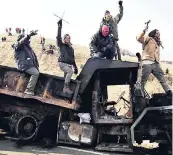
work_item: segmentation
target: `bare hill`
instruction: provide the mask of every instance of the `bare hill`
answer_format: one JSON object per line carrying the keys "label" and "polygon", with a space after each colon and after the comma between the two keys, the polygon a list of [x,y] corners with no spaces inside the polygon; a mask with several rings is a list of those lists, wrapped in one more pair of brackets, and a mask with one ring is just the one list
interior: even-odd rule
{"label": "bare hill", "polygon": [[[51,54],[47,55],[44,51],[43,53],[41,49],[40,38],[37,36],[31,38],[31,45],[35,52],[38,58],[40,66],[40,72],[59,76],[63,76],[63,72],[60,70],[57,62],[58,56],[58,48],[52,56]],[[15,65],[13,54],[13,50],[11,46],[16,40],[17,36],[16,35],[12,36],[7,36],[1,33],[0,37],[1,39],[3,35],[4,36],[8,37],[6,42],[1,42],[0,45],[0,63],[1,65],[17,67]],[[75,50],[75,54],[77,65],[79,69],[79,71],[81,70],[80,66],[85,64],[85,63],[89,57],[89,51],[88,47],[86,47],[78,45],[73,45],[73,46]],[[157,92],[163,92],[163,90],[160,85],[158,81],[152,76],[151,75],[149,81],[147,84],[147,91],[151,94]],[[168,64],[164,62],[163,64],[162,62],[162,67],[164,71],[164,73],[168,67],[169,71],[169,73],[170,74],[166,75],[167,81],[171,86],[172,82],[172,65]],[[122,57],[123,62],[124,61],[129,61],[136,62],[138,58],[134,57],[131,57],[126,55]],[[48,49],[49,44],[55,45],[56,47],[56,43],[55,40],[53,40],[46,38],[46,42],[45,46],[47,51]],[[113,93],[113,87],[110,87],[111,95],[114,98],[115,93]],[[77,76],[73,75],[73,79]]]}

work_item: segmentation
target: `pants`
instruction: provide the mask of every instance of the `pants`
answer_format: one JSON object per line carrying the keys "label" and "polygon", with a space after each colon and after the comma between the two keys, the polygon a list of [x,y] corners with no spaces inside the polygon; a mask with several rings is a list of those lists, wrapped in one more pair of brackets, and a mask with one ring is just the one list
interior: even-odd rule
{"label": "pants", "polygon": [[151,73],[157,78],[162,86],[162,87],[166,93],[169,89],[170,91],[170,89],[167,83],[166,82],[163,71],[161,68],[159,63],[155,63],[153,64],[144,64],[142,67],[142,79],[141,84],[143,88],[144,88],[150,74]]}
{"label": "pants", "polygon": [[44,50],[44,44],[42,42],[42,50]]}
{"label": "pants", "polygon": [[100,55],[100,58],[105,58],[106,56],[106,59],[111,59],[112,61],[115,55],[115,51],[114,48],[110,48],[112,49],[107,49],[105,52]]}
{"label": "pants", "polygon": [[118,55],[118,60],[121,60],[121,55],[119,46],[117,41],[115,40],[113,40],[115,51],[115,58],[116,60]]}
{"label": "pants", "polygon": [[34,67],[32,67],[27,70],[25,72],[31,75],[29,82],[27,86],[27,91],[34,91],[39,75],[39,71]]}
{"label": "pants", "polygon": [[65,83],[69,83],[73,74],[73,72],[72,65],[67,64],[65,63],[59,62],[60,69],[64,72],[65,82]]}

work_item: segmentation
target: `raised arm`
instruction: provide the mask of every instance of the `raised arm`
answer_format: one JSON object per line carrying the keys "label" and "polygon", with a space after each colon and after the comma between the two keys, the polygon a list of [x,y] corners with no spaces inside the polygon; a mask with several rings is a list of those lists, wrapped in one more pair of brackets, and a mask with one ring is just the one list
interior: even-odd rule
{"label": "raised arm", "polygon": [[17,42],[15,45],[15,49],[21,48],[19,47],[24,44],[24,43],[30,39],[30,36],[28,35],[19,40]]}
{"label": "raised arm", "polygon": [[59,46],[60,47],[62,43],[61,31],[62,29],[62,19],[58,21],[58,28],[57,35],[56,40],[57,38],[56,42],[58,47]]}
{"label": "raised arm", "polygon": [[123,10],[124,9],[122,3],[122,1],[120,0],[119,3],[119,12],[113,19],[115,22],[116,20],[118,24],[119,22],[122,18],[124,13]]}
{"label": "raised arm", "polygon": [[18,42],[14,44],[13,48],[16,50],[22,46],[20,45],[22,45],[31,38],[31,36],[37,35],[37,30],[33,31],[31,31],[30,34],[26,35],[27,36],[21,35],[20,35],[17,41]]}
{"label": "raised arm", "polygon": [[136,38],[136,40],[140,43],[144,44],[149,40],[149,36],[145,35],[146,32],[148,28],[147,26],[143,31],[143,32],[139,34]]}

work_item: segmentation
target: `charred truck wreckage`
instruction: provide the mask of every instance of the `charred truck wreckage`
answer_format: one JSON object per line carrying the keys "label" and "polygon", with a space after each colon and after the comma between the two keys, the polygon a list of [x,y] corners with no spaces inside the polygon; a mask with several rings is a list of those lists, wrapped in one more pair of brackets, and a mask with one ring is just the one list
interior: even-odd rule
{"label": "charred truck wreckage", "polygon": [[[171,149],[172,143],[172,99],[163,94],[155,94],[150,98],[145,91],[140,89],[140,78],[141,74],[140,55],[138,54],[139,63],[115,60],[111,60],[94,58],[89,58],[76,80],[71,80],[70,87],[74,93],[71,95],[64,94],[62,91],[64,82],[64,78],[45,74],[40,74],[36,87],[36,93],[34,97],[23,93],[30,77],[26,73],[20,72],[14,68],[4,66],[0,66],[0,128],[4,130],[7,134],[6,136],[19,140],[27,141],[31,142],[46,138],[52,143],[65,144],[73,146],[88,146],[100,151],[104,151],[133,152],[135,147],[132,145],[136,142],[141,144],[143,140],[150,140],[150,142],[158,142],[160,147],[164,148],[167,155]],[[129,87],[130,98],[128,101],[124,96],[124,90],[116,101],[108,101],[108,96],[107,87],[111,85],[128,85]],[[118,116],[118,110],[114,107],[121,99],[128,109],[124,116]]]}

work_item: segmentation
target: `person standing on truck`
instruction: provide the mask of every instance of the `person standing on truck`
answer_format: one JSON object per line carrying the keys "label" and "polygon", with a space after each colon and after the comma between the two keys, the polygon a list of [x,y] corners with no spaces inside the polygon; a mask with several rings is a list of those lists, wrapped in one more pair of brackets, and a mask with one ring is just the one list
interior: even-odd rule
{"label": "person standing on truck", "polygon": [[36,56],[33,50],[30,45],[30,41],[31,36],[33,36],[37,34],[37,31],[31,31],[30,34],[29,34],[25,36],[22,34],[19,35],[16,43],[12,45],[12,46],[14,50],[14,55],[15,61],[17,65],[18,70],[24,72],[29,73],[27,74],[31,75],[29,82],[26,89],[24,93],[28,94],[29,95],[34,95],[34,91],[39,75],[39,64]]}
{"label": "person standing on truck", "polygon": [[172,92],[165,80],[164,73],[159,63],[160,59],[160,47],[162,47],[162,43],[160,39],[160,34],[159,30],[155,29],[151,31],[148,35],[145,35],[146,31],[148,30],[148,26],[146,26],[146,27],[141,34],[139,34],[136,38],[138,42],[142,44],[143,48],[142,57],[142,79],[141,83],[143,90],[150,74],[152,73],[158,80],[162,86],[162,87],[168,96],[172,96]]}
{"label": "person standing on truck", "polygon": [[115,55],[113,42],[111,36],[109,34],[109,30],[110,32],[109,26],[105,25],[102,25],[101,29],[95,34],[94,34],[92,38],[89,46],[90,46],[91,57],[95,57],[104,58],[113,60],[113,59]]}
{"label": "person standing on truck", "polygon": [[118,60],[121,60],[121,56],[120,49],[118,43],[119,38],[118,35],[118,24],[122,18],[123,16],[123,7],[122,3],[123,3],[121,0],[118,2],[120,10],[118,14],[114,17],[112,17],[112,14],[111,16],[110,11],[106,10],[105,13],[105,15],[101,22],[100,27],[102,27],[102,25],[108,25],[110,29],[110,34],[113,40],[113,41],[115,48],[115,59],[117,59],[117,54],[118,56]]}
{"label": "person standing on truck", "polygon": [[71,38],[69,34],[65,34],[63,37],[63,40],[61,37],[62,21],[62,19],[60,19],[57,24],[58,24],[58,30],[56,40],[57,38],[57,46],[59,47],[60,51],[60,55],[58,59],[60,69],[64,72],[65,77],[65,81],[63,91],[65,93],[71,94],[74,93],[70,90],[69,85],[71,78],[73,74],[73,72],[72,65],[74,68],[74,72],[77,76],[78,72],[78,69],[75,61],[74,50],[70,41]]}

